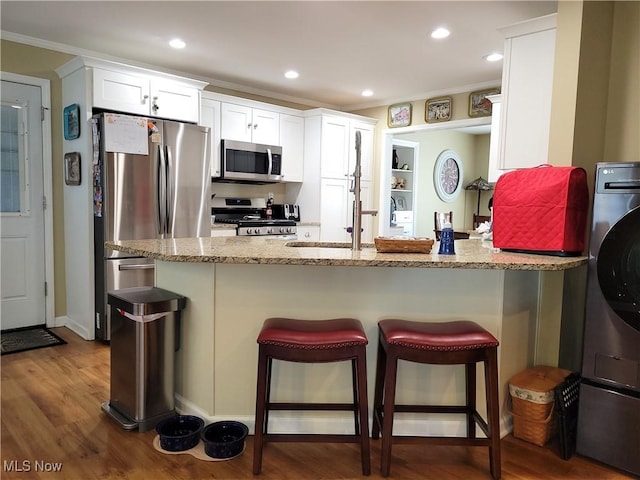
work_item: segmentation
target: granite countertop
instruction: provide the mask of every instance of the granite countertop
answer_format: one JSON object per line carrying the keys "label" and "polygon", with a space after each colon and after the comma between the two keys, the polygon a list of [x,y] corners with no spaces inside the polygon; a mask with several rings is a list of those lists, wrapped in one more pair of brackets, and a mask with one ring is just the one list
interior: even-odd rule
{"label": "granite countertop", "polygon": [[159,240],[131,240],[106,243],[107,248],[164,261],[200,263],[305,265],[320,266],[358,266],[479,269],[520,270],[564,270],[577,267],[587,262],[587,257],[562,257],[504,252],[495,250],[490,243],[479,239],[459,240],[455,242],[456,255],[438,255],[438,241],[433,246],[431,253],[425,254],[403,253],[378,253],[372,244],[364,244],[362,251],[353,251],[349,248],[336,248],[347,243],[329,242],[307,242],[232,236],[228,237],[187,238]]}

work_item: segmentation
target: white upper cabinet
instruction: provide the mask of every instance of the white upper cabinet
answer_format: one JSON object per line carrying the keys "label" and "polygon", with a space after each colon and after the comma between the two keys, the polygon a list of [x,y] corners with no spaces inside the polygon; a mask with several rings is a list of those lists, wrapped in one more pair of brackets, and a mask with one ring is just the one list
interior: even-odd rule
{"label": "white upper cabinet", "polygon": [[556,14],[516,24],[502,29],[505,39],[501,102],[500,111],[497,157],[489,174],[489,181],[495,181],[503,172],[513,169],[531,167],[546,163],[548,156],[549,135],[556,38]]}
{"label": "white upper cabinet", "polygon": [[322,123],[322,149],[321,176],[325,178],[343,178],[354,174],[356,162],[355,135],[359,130],[361,136],[361,180],[366,181],[372,180],[373,170],[374,125],[345,118],[330,116],[323,116]]}
{"label": "white upper cabinet", "polygon": [[[320,221],[320,241],[349,241],[351,237],[346,228],[352,225],[352,216],[354,193],[350,192],[356,160],[355,140],[356,132],[361,133],[361,198],[363,209],[370,210],[374,208],[372,187],[375,120],[324,109],[315,109],[306,112],[305,127],[305,154],[304,181],[295,199],[308,221]],[[371,242],[373,238],[373,219],[368,214],[362,217],[363,242]]]}
{"label": "white upper cabinet", "polygon": [[151,105],[151,114],[155,116],[193,122],[198,122],[199,116],[199,92],[197,89],[179,84],[163,79],[151,79],[150,83]]}
{"label": "white upper cabinet", "polygon": [[150,84],[148,78],[100,69],[93,69],[93,103],[95,107],[108,109],[142,115],[149,115],[150,93]]}
{"label": "white upper cabinet", "polygon": [[211,173],[211,177],[219,177],[221,173],[220,156],[221,158],[220,145],[221,134],[220,121],[221,113],[220,115],[221,106],[220,102],[209,98],[205,98],[206,93],[203,93],[203,97],[201,100],[200,114],[201,116],[199,124],[202,126],[209,127],[210,131],[208,149],[210,157]]}
{"label": "white upper cabinet", "polygon": [[330,116],[323,116],[321,130],[321,150],[322,156],[320,165],[321,177],[343,179],[349,174],[349,119]]}
{"label": "white upper cabinet", "polygon": [[286,182],[303,182],[304,150],[304,118],[297,116],[286,114],[280,114],[280,145],[283,150],[283,180]]}
{"label": "white upper cabinet", "polygon": [[253,108],[247,106],[228,103],[221,103],[221,133],[222,139],[250,142],[271,145],[279,145],[279,113],[271,111]]}
{"label": "white upper cabinet", "polygon": [[93,67],[93,107],[133,114],[171,119],[197,123],[199,118],[199,89],[177,80],[154,76],[150,74],[130,73]]}
{"label": "white upper cabinet", "polygon": [[373,165],[374,129],[374,125],[356,121],[352,121],[349,136],[349,158],[348,173],[351,174],[354,172],[356,161],[355,138],[355,132],[360,132],[361,136],[361,181],[371,181],[373,178]]}
{"label": "white upper cabinet", "polygon": [[283,150],[283,182],[303,182],[304,160],[304,118],[301,111],[293,109],[206,91],[201,93],[200,124],[211,128],[211,155],[212,177],[220,177],[220,157],[221,139],[281,146]]}

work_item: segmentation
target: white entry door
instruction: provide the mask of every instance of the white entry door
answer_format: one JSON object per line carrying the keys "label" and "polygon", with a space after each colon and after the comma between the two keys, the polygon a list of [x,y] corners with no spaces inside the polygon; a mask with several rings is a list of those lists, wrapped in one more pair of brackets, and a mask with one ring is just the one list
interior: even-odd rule
{"label": "white entry door", "polygon": [[43,176],[43,154],[41,108],[42,100],[40,87],[3,80],[1,92],[0,145],[0,217],[1,311],[0,326],[2,330],[46,323],[45,301],[44,181]]}

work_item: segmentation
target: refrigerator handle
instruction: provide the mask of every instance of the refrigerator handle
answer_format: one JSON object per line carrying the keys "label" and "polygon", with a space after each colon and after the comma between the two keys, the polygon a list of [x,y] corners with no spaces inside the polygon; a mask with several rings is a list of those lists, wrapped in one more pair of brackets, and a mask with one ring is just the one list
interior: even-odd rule
{"label": "refrigerator handle", "polygon": [[165,218],[166,220],[166,175],[164,153],[160,145],[157,148],[157,196],[159,233],[160,235],[164,234],[166,227]]}
{"label": "refrigerator handle", "polygon": [[270,148],[267,148],[268,166],[268,170],[267,174],[270,175],[272,174],[272,168],[273,164],[272,153]]}
{"label": "refrigerator handle", "polygon": [[171,148],[169,145],[165,146],[166,166],[166,229],[166,233],[173,237],[172,230],[173,204],[174,191],[173,188],[174,184],[173,173],[173,162]]}

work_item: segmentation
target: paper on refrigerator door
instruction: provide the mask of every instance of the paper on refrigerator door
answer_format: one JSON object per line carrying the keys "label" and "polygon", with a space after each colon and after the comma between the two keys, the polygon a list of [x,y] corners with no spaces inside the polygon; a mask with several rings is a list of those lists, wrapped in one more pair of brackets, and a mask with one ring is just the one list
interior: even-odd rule
{"label": "paper on refrigerator door", "polygon": [[125,153],[143,155],[148,155],[148,131],[146,118],[115,114],[105,114],[104,125],[105,151],[110,152]]}

